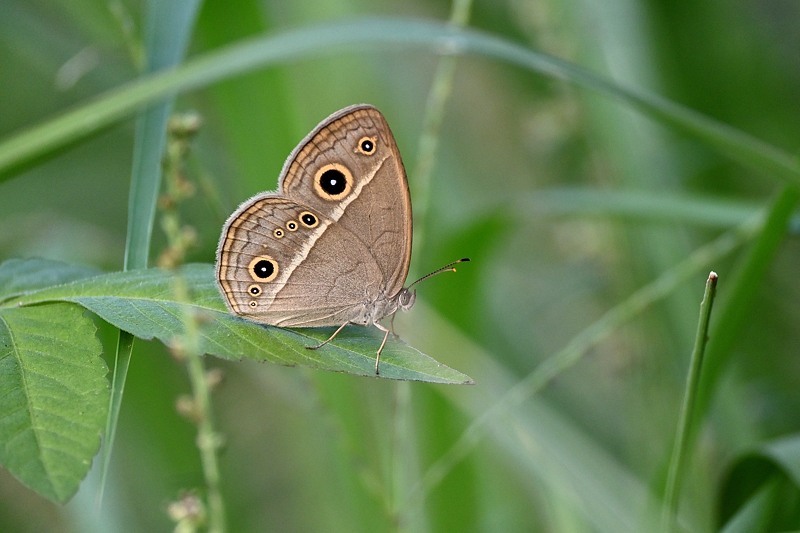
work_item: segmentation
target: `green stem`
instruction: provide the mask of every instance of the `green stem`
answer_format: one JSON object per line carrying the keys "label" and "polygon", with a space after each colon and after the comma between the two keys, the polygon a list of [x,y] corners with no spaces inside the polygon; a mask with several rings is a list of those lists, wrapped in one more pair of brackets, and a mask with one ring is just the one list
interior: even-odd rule
{"label": "green stem", "polygon": [[[451,55],[444,57],[439,61],[426,104],[421,133],[418,146],[418,153],[416,165],[413,172],[414,194],[414,208],[418,230],[423,230],[426,221],[429,202],[431,177],[439,141],[446,103],[451,93],[457,57]],[[462,27],[467,25],[471,8],[472,0],[455,0],[452,7],[449,24],[456,27]],[[426,232],[418,231],[417,245],[420,250]]]}
{"label": "green stem", "polygon": [[390,505],[390,516],[398,531],[410,531],[414,529],[410,521],[412,513],[400,506],[402,501],[410,486],[411,470],[417,463],[413,453],[414,449],[410,442],[413,437],[411,414],[411,388],[409,382],[398,382],[394,390],[394,405],[392,453],[392,481]]}
{"label": "green stem", "polygon": [[101,468],[99,488],[96,498],[96,504],[99,509],[102,505],[111,461],[111,454],[114,444],[126,379],[130,363],[134,341],[134,336],[127,332],[120,330],[118,334],[110,393],[109,410],[106,421],[105,436],[101,456]]}
{"label": "green stem", "polygon": [[[220,438],[214,427],[210,395],[210,388],[199,345],[199,333],[196,319],[187,308],[185,317],[184,354],[193,397],[193,405],[198,429],[197,444],[200,454],[207,494],[208,516],[208,533],[223,533],[225,529],[225,507],[220,488],[220,473],[217,454],[219,448]],[[184,279],[178,278],[175,289],[181,301],[189,301],[188,289]]]}
{"label": "green stem", "polygon": [[[197,437],[196,444],[200,453],[201,465],[205,483],[208,532],[213,533],[223,533],[225,529],[225,505],[220,489],[220,472],[217,454],[220,443],[220,438],[214,427],[211,397],[211,379],[205,368],[200,343],[199,321],[188,304],[191,300],[188,282],[181,276],[176,276],[173,288],[176,301],[184,303],[182,319],[184,333],[179,339],[180,344],[172,349],[186,366],[192,392],[191,408],[186,415],[197,425]],[[193,195],[194,190],[184,178],[186,161],[190,152],[191,142],[198,130],[200,122],[196,115],[191,113],[173,116],[169,121],[168,137],[163,165],[166,186],[161,217],[161,225],[167,238],[167,244],[158,262],[168,268],[174,268],[183,263],[187,248],[191,246],[191,239],[186,238],[189,228],[182,225],[180,217],[179,204]],[[191,527],[197,527],[202,521],[202,516],[187,517],[187,524]]]}
{"label": "green stem", "polygon": [[761,213],[732,230],[723,234],[713,241],[697,249],[685,260],[638,290],[623,302],[608,311],[599,319],[573,338],[564,348],[544,361],[533,371],[515,385],[470,424],[455,443],[430,466],[419,483],[414,487],[404,505],[413,505],[424,499],[480,441],[489,422],[498,418],[540,391],[557,377],[577,363],[599,343],[613,332],[655,303],[665,298],[687,279],[709,264],[726,255],[743,243],[753,239],[763,227],[765,214]]}
{"label": "green stem", "polygon": [[[428,96],[418,148],[418,156],[413,175],[415,185],[414,190],[414,208],[418,224],[417,228],[416,243],[421,250],[425,233],[424,225],[427,218],[432,170],[435,160],[446,103],[452,91],[452,83],[455,71],[456,56],[446,56],[441,59],[437,67]],[[399,530],[410,528],[410,517],[412,513],[404,503],[411,489],[408,472],[408,465],[415,464],[412,454],[413,447],[408,444],[411,436],[410,426],[411,392],[409,383],[398,383],[395,388],[397,407],[394,428],[394,444],[391,509],[392,517],[399,526]],[[457,27],[467,26],[473,0],[454,0],[448,24]]]}
{"label": "green stem", "polygon": [[[124,270],[147,268],[156,207],[156,200],[161,180],[160,164],[165,137],[163,130],[174,100],[175,95],[164,95],[164,101],[141,112],[137,119],[128,209],[128,222],[125,247]],[[200,2],[196,0],[172,4],[153,0],[147,4],[146,19],[149,23],[145,42],[147,57],[145,62],[144,48],[130,48],[134,54],[134,62],[145,67],[151,74],[162,67],[178,65],[183,57],[195,14]],[[98,506],[102,504],[128,369],[130,364],[134,342],[134,336],[120,329],[118,339],[111,393],[102,457],[101,481],[97,499]],[[124,19],[125,15],[120,4],[112,4],[110,8]],[[67,133],[66,140],[70,137],[70,112],[64,118],[67,128],[60,133]],[[158,34],[173,37],[169,42],[158,39]]]}
{"label": "green stem", "polygon": [[193,394],[194,403],[199,413],[197,445],[200,453],[207,494],[209,525],[209,533],[223,533],[225,529],[225,509],[224,502],[220,488],[220,473],[217,454],[219,446],[219,437],[214,428],[211,412],[210,392],[202,358],[197,352],[189,352],[187,360],[188,372]]}
{"label": "green stem", "polygon": [[708,336],[709,323],[715,295],[718,277],[716,273],[712,271],[708,276],[704,295],[700,308],[700,314],[694,348],[691,358],[688,376],[676,434],[676,439],[671,457],[667,476],[661,526],[662,532],[676,531],[676,517],[679,501],[678,494],[685,472],[688,456],[687,451],[688,437],[691,421],[691,414],[694,408]]}
{"label": "green stem", "polygon": [[703,383],[696,400],[693,425],[703,418],[709,407],[722,375],[730,367],[732,356],[737,352],[733,348],[741,339],[739,333],[743,324],[749,319],[749,312],[758,291],[763,289],[769,271],[774,265],[776,256],[785,240],[800,201],[800,187],[786,186],[780,190],[775,199],[767,209],[764,223],[755,241],[743,258],[731,278],[726,278],[726,300],[719,313],[708,349],[702,379]]}

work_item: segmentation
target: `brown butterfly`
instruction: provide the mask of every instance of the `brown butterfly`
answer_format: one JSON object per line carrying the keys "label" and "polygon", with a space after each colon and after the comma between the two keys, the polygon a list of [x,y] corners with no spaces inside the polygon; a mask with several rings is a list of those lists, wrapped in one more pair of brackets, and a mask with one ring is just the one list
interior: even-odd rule
{"label": "brown butterfly", "polygon": [[[373,325],[385,333],[377,352],[375,370],[378,375],[380,356],[390,331],[378,321],[400,309],[407,310],[414,304],[416,292],[403,286],[409,269],[412,240],[412,216],[410,195],[403,163],[392,133],[383,115],[374,106],[356,105],[342,109],[322,121],[290,154],[280,175],[278,191],[259,194],[243,203],[225,222],[217,252],[216,274],[219,287],[231,311],[256,322],[283,327],[339,326],[326,341],[308,348],[316,349],[328,343],[348,324]],[[422,278],[448,270],[462,259]]]}

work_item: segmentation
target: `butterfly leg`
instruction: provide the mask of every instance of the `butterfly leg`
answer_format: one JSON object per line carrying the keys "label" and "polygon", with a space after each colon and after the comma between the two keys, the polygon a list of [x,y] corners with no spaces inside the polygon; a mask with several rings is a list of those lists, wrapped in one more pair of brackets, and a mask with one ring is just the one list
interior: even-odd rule
{"label": "butterfly leg", "polygon": [[387,341],[388,336],[391,331],[378,323],[373,324],[380,330],[384,332],[384,336],[382,341],[378,349],[376,354],[375,369],[375,374],[379,376],[379,368],[380,356],[383,349]]}
{"label": "butterfly leg", "polygon": [[[376,323],[374,325],[379,329],[384,332],[384,337],[376,353],[375,374],[379,376],[379,365],[381,353],[387,341],[390,330],[380,324]],[[307,349],[315,350],[327,344],[334,339],[349,322],[346,322],[337,328],[329,338],[322,342],[314,346],[306,346]]]}
{"label": "butterfly leg", "polygon": [[338,327],[334,333],[330,337],[324,341],[314,346],[306,346],[307,349],[315,350],[327,344],[331,341],[340,333],[343,328],[349,324],[349,322],[345,322],[345,323]]}
{"label": "butterfly leg", "polygon": [[399,336],[395,333],[394,328],[394,320],[397,313],[393,313],[391,316],[390,321],[390,326],[389,328],[393,338],[399,338]]}

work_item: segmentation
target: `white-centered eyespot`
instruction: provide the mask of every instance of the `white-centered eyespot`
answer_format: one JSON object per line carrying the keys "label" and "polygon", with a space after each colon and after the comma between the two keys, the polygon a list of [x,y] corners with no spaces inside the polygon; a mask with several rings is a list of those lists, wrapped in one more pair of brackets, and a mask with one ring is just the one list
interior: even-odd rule
{"label": "white-centered eyespot", "polygon": [[279,270],[278,264],[274,259],[269,256],[258,256],[251,261],[248,267],[248,272],[253,280],[257,282],[269,282],[273,280],[277,277]]}
{"label": "white-centered eyespot", "polygon": [[351,191],[353,187],[353,177],[351,171],[343,165],[338,163],[330,163],[321,167],[315,174],[313,184],[314,190],[318,196],[326,200],[340,200],[346,197]]}

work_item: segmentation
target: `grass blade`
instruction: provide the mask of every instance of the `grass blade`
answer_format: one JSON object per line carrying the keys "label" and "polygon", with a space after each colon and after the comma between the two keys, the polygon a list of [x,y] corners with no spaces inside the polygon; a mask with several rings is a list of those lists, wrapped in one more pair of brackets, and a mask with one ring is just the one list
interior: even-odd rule
{"label": "grass blade", "polygon": [[149,103],[179,92],[197,88],[242,73],[287,61],[340,52],[344,49],[362,50],[367,43],[370,50],[395,49],[401,46],[436,50],[441,53],[475,54],[490,57],[544,75],[564,80],[624,102],[658,119],[674,125],[703,140],[728,157],[745,163],[761,172],[776,175],[800,185],[800,162],[796,156],[686,107],[645,91],[626,87],[573,64],[545,54],[538,53],[508,40],[473,30],[456,28],[442,23],[392,19],[363,19],[356,21],[325,23],[244,41],[188,61],[179,67],[141,78],[102,96],[90,103],[45,123],[28,129],[0,143],[0,176],[5,176],[36,158],[52,152],[117,121]]}
{"label": "grass blade", "polygon": [[703,381],[697,400],[697,406],[693,414],[693,425],[699,424],[707,410],[719,380],[729,363],[735,343],[739,341],[741,328],[752,309],[751,303],[762,283],[767,272],[774,264],[774,257],[785,238],[787,230],[800,200],[800,189],[788,185],[781,191],[766,214],[764,223],[752,247],[735,277],[729,284],[730,297],[725,303],[712,334],[708,350],[706,368],[702,377]]}
{"label": "grass blade", "polygon": [[667,476],[661,526],[663,532],[674,531],[676,527],[675,523],[679,502],[678,494],[684,474],[687,462],[688,434],[690,427],[691,418],[700,381],[700,377],[708,336],[709,323],[717,286],[718,276],[713,270],[709,275],[706,284],[704,296],[700,308],[700,314],[694,348],[690,362],[690,367],[684,394],[674,445]]}
{"label": "grass blade", "polygon": [[[147,267],[156,208],[156,203],[161,181],[161,159],[166,138],[166,123],[172,108],[172,98],[166,93],[167,100],[143,112],[140,116],[136,127],[124,264],[125,270]],[[153,71],[179,63],[183,57],[199,3],[195,1],[175,3],[152,1],[148,3],[146,46],[148,58],[148,70]],[[120,330],[117,344],[111,389],[110,404],[103,448],[100,489],[97,502],[102,502],[125,384],[133,348],[134,337],[130,333]]]}

